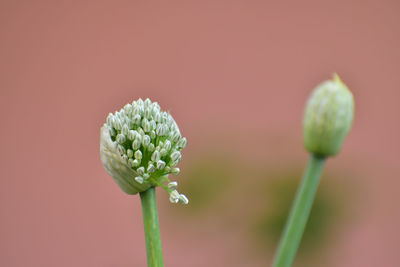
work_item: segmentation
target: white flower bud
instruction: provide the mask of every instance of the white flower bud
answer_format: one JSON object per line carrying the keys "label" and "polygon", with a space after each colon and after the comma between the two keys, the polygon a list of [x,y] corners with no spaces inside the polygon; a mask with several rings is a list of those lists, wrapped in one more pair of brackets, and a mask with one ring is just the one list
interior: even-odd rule
{"label": "white flower bud", "polygon": [[157,151],[154,151],[151,157],[151,160],[155,162],[159,161],[161,156],[160,157],[160,152],[156,150]]}
{"label": "white flower bud", "polygon": [[167,150],[163,148],[163,149],[160,150],[160,153],[162,157],[166,156],[168,152]]}
{"label": "white flower bud", "polygon": [[153,164],[151,162],[148,166],[147,170],[149,173],[153,173],[155,170],[155,168]]}
{"label": "white flower bud", "polygon": [[156,149],[155,148],[154,144],[150,143],[148,147],[147,146],[147,150],[150,152],[152,152]]}
{"label": "white flower bud", "polygon": [[182,148],[186,147],[187,143],[187,142],[186,138],[183,138],[179,140],[177,144],[178,146]]}
{"label": "white flower bud", "polygon": [[132,143],[132,147],[134,150],[138,150],[140,148],[141,144],[139,140],[137,139],[135,139]]}
{"label": "white flower bud", "polygon": [[164,144],[164,147],[163,148],[167,151],[169,151],[170,150],[172,145],[170,141],[168,140],[166,140]]}
{"label": "white flower bud", "polygon": [[[138,140],[139,143],[143,142],[142,141],[142,136],[140,132],[137,133],[139,134],[136,134],[135,140]],[[140,130],[142,129],[137,129]]]}
{"label": "white flower bud", "polygon": [[142,159],[142,152],[139,150],[138,150],[134,153],[135,159],[140,160]]}
{"label": "white flower bud", "polygon": [[138,114],[136,114],[132,119],[133,122],[137,125],[139,125],[141,121],[141,116]]}
{"label": "white flower bud", "polygon": [[129,128],[127,124],[124,124],[122,128],[121,133],[126,136],[128,134],[129,130]]}
{"label": "white flower bud", "polygon": [[130,130],[127,135],[128,139],[132,141],[133,141],[138,133],[134,130]]}
{"label": "white flower bud", "polygon": [[176,189],[178,185],[179,184],[175,181],[168,183],[168,188],[171,190],[176,190]]}
{"label": "white flower bud", "polygon": [[129,159],[128,162],[129,166],[133,168],[138,167],[140,163],[139,161],[135,159],[136,160]]}
{"label": "white flower bud", "polygon": [[140,184],[142,184],[144,181],[143,177],[137,176],[139,177],[135,177],[135,181],[139,183]]}
{"label": "white flower bud", "polygon": [[113,127],[117,130],[121,130],[122,128],[122,124],[120,119],[116,117],[114,117],[113,123]]}
{"label": "white flower bud", "polygon": [[150,107],[146,107],[148,108],[145,108],[144,113],[144,117],[148,119],[152,118],[151,117],[151,115],[152,111]]}
{"label": "white flower bud", "polygon": [[127,156],[130,158],[132,158],[134,154],[133,150],[129,149],[127,151]]}
{"label": "white flower bud", "polygon": [[140,175],[142,175],[146,172],[145,171],[144,167],[140,167],[137,169],[137,173]]}
{"label": "white flower bud", "polygon": [[176,161],[181,158],[181,155],[179,151],[174,151],[171,155],[171,159],[172,161]]}
{"label": "white flower bud", "polygon": [[161,121],[161,116],[160,112],[157,112],[155,115],[154,119],[157,123]]}
{"label": "white flower bud", "polygon": [[149,107],[152,103],[150,99],[148,98],[146,98],[145,102],[144,100],[144,105],[145,107]]}
{"label": "white flower bud", "polygon": [[118,134],[116,138],[117,143],[122,144],[126,141],[126,139],[125,135],[121,134]]}
{"label": "white flower bud", "polygon": [[150,144],[151,140],[150,136],[146,135],[143,137],[143,141],[142,142],[144,147],[146,147]]}
{"label": "white flower bud", "polygon": [[172,174],[177,175],[180,173],[180,169],[178,168],[172,168],[171,171]]}
{"label": "white flower bud", "polygon": [[[151,126],[151,130],[155,130],[157,126],[156,122],[153,120],[150,121]],[[155,135],[155,132],[154,133]]]}
{"label": "white flower bud", "polygon": [[177,203],[179,202],[180,194],[179,195],[178,191],[174,190],[170,193],[170,198],[169,198],[171,203]]}
{"label": "white flower bud", "polygon": [[186,195],[180,194],[179,198],[179,202],[185,205],[189,203],[189,201],[187,197],[185,196]]}
{"label": "white flower bud", "polygon": [[144,120],[143,118],[142,124],[143,130],[147,133],[151,131],[151,125],[149,121],[145,118]]}
{"label": "white flower bud", "polygon": [[175,142],[177,142],[180,138],[181,136],[179,132],[175,132],[172,137],[172,141]]}
{"label": "white flower bud", "polygon": [[137,106],[142,107],[144,106],[144,102],[140,97],[136,102]]}
{"label": "white flower bud", "polygon": [[164,161],[160,160],[158,161],[157,162],[157,169],[161,170],[165,167],[166,163]]}
{"label": "white flower bud", "polygon": [[130,114],[132,111],[132,105],[128,103],[128,104],[125,105],[124,108],[126,114]]}
{"label": "white flower bud", "polygon": [[158,124],[156,130],[156,134],[160,136],[164,135],[162,134],[163,132],[163,128],[162,124]]}
{"label": "white flower bud", "polygon": [[128,165],[131,167],[136,167],[132,165],[134,165],[134,160],[130,158],[129,160],[128,158]]}
{"label": "white flower bud", "polygon": [[106,122],[108,126],[113,127],[113,123],[114,115],[112,113],[108,113],[110,114],[107,116]]}

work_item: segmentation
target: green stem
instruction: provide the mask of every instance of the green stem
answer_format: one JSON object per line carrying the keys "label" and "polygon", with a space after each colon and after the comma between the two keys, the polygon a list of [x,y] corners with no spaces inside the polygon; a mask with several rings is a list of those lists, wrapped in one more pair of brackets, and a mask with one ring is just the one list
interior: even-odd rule
{"label": "green stem", "polygon": [[308,165],[301,184],[298,189],[296,197],[288,220],[286,224],[285,229],[282,235],[278,250],[275,259],[273,266],[276,267],[288,267],[292,266],[299,245],[305,228],[318,186],[320,178],[326,158],[315,155],[311,155]]}
{"label": "green stem", "polygon": [[163,260],[161,242],[159,226],[159,221],[157,212],[156,197],[155,189],[156,188],[152,187],[147,190],[140,193],[140,195],[142,206],[143,217],[145,236],[147,256],[148,267],[164,267]]}

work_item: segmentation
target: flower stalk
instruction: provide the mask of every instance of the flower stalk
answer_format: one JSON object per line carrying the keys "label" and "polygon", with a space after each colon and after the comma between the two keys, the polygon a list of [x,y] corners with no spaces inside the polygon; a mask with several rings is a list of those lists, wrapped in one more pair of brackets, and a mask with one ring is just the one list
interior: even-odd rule
{"label": "flower stalk", "polygon": [[145,237],[148,267],[164,267],[163,258],[161,242],[159,226],[159,222],[157,210],[156,200],[156,196],[155,187],[151,187],[145,191],[140,193],[142,208]]}
{"label": "flower stalk", "polygon": [[291,211],[285,228],[282,237],[276,256],[273,267],[288,267],[292,265],[304,231],[311,209],[315,196],[326,159],[325,157],[320,157],[316,155],[312,154],[308,163],[308,165],[302,181],[300,185]]}

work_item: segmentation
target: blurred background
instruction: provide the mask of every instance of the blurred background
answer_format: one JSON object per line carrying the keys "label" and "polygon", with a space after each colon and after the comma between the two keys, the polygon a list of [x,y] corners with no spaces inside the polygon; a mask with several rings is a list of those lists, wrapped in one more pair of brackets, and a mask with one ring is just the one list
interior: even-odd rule
{"label": "blurred background", "polygon": [[135,99],[149,97],[171,112],[189,142],[180,165],[182,172],[177,178],[181,191],[190,198],[190,206],[171,205],[166,194],[160,189],[158,196],[161,230],[166,266],[270,266],[287,213],[308,158],[302,146],[302,113],[308,95],[315,86],[337,72],[354,93],[356,104],[354,125],[339,156],[328,161],[295,266],[390,266],[400,266],[400,182],[399,137],[400,1],[174,1],[2,1],[0,6],[0,117],[2,126],[0,144],[0,266],[146,266],[146,258],[139,197],[124,194],[103,169],[99,157],[99,131],[107,115]]}

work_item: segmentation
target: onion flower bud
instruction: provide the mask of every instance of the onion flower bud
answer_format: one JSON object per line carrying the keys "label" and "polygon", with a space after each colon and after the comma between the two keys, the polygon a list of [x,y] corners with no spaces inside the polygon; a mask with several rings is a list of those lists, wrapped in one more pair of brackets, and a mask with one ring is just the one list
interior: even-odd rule
{"label": "onion flower bud", "polygon": [[354,102],[352,93],[348,88],[341,80],[337,74],[335,74],[333,80],[326,81],[317,86],[311,95],[307,103],[303,122],[304,140],[304,146],[309,152],[322,157],[333,156],[339,153],[343,142],[349,131],[352,125],[354,112]]}
{"label": "onion flower bud", "polygon": [[179,194],[175,185],[172,189],[164,183],[177,185],[177,182],[171,182],[168,178],[168,174],[177,174],[177,168],[173,168],[181,161],[181,151],[187,144],[186,138],[182,137],[178,126],[170,114],[161,110],[159,104],[148,99],[144,100],[140,99],[124,106],[121,110],[107,116],[106,122],[100,130],[100,158],[105,169],[123,191],[128,194],[136,194],[145,191],[151,187],[161,186],[170,194],[170,202],[188,204],[188,199],[183,194]]}

